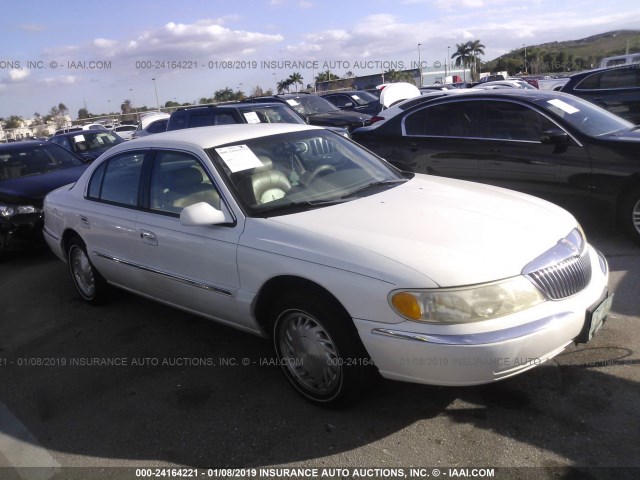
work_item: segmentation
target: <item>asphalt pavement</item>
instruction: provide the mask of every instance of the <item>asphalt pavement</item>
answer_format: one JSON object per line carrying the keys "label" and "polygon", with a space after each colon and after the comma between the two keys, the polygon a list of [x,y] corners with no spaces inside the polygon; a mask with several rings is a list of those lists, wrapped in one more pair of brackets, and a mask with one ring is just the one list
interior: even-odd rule
{"label": "asphalt pavement", "polygon": [[[137,478],[135,471],[119,469],[178,467],[205,469],[283,467],[355,467],[496,468],[500,478],[640,478],[640,248],[609,226],[594,220],[584,222],[589,240],[606,254],[610,268],[610,288],[616,295],[608,321],[589,344],[572,347],[544,365],[509,380],[490,385],[470,388],[429,387],[380,380],[363,401],[345,410],[328,410],[310,405],[295,393],[274,363],[269,342],[124,292],[118,292],[106,306],[92,307],[81,301],[74,291],[65,265],[45,249],[4,255],[0,261],[0,478],[92,478],[87,472],[69,467],[95,467],[101,478]],[[622,471],[605,467],[631,467]]]}

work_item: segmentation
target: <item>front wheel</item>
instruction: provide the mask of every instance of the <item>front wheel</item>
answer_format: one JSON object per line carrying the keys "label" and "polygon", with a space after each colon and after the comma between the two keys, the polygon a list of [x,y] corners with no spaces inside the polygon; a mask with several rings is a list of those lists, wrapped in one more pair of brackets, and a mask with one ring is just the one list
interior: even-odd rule
{"label": "front wheel", "polygon": [[75,287],[80,296],[89,303],[96,304],[100,303],[106,298],[107,283],[91,263],[87,254],[85,245],[79,238],[75,238],[70,241],[67,252],[69,269]]}
{"label": "front wheel", "polygon": [[350,317],[338,306],[334,300],[323,295],[319,296],[309,291],[307,295],[295,294],[287,294],[278,302],[273,311],[273,336],[276,355],[286,377],[296,390],[311,402],[327,406],[341,406],[356,399],[371,376],[372,363],[363,346]]}
{"label": "front wheel", "polygon": [[640,242],[640,187],[636,187],[627,194],[621,204],[619,215],[619,221],[620,225],[636,242]]}

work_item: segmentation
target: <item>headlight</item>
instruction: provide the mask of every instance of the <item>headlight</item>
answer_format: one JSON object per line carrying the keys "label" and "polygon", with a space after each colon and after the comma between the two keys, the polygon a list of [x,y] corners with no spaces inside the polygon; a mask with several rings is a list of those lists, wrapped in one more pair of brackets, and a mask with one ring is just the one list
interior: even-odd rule
{"label": "headlight", "polygon": [[16,215],[21,214],[28,214],[37,213],[41,212],[41,209],[28,205],[12,205],[0,204],[0,216],[6,218],[10,218]]}
{"label": "headlight", "polygon": [[447,289],[411,290],[401,290],[393,292],[389,295],[389,301],[393,309],[399,314],[407,319],[421,322],[454,324],[459,323],[468,323],[492,319],[526,309],[545,301],[544,296],[529,280],[522,276],[518,276],[504,281],[467,287]]}

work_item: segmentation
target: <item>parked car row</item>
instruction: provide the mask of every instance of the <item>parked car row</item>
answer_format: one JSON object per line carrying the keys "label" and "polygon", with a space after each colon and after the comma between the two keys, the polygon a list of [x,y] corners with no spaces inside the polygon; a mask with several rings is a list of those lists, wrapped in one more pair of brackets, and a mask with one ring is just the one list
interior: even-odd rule
{"label": "parked car row", "polygon": [[[42,154],[0,153],[0,189],[1,247],[17,237],[22,220],[32,233],[44,224],[44,238],[53,252],[68,264],[70,275],[79,296],[89,303],[101,303],[115,286],[270,339],[285,376],[297,392],[318,405],[337,405],[359,397],[372,376],[435,385],[470,385],[488,383],[522,373],[559,354],[570,343],[588,342],[605,322],[613,300],[608,290],[608,267],[605,258],[589,244],[573,214],[543,199],[574,209],[593,205],[609,209],[632,236],[640,241],[640,132],[634,124],[574,95],[525,88],[463,89],[421,92],[415,86],[407,101],[394,96],[401,88],[389,87],[382,92],[390,106],[374,116],[333,107],[324,112],[326,98],[308,94],[262,97],[231,104],[180,108],[173,113],[145,115],[136,132],[146,132],[130,143],[120,140],[89,165],[53,143],[86,144],[93,133],[104,144],[112,133],[88,130],[58,135],[49,142],[23,145],[63,152],[68,176],[46,189],[69,185],[25,201],[15,196],[16,179],[48,175],[48,166],[27,174]],[[306,122],[350,131],[350,139]],[[411,362],[426,357],[441,359],[437,362]],[[153,136],[154,125],[167,132]],[[460,367],[473,359],[477,368]],[[25,160],[19,169],[14,155]]]}

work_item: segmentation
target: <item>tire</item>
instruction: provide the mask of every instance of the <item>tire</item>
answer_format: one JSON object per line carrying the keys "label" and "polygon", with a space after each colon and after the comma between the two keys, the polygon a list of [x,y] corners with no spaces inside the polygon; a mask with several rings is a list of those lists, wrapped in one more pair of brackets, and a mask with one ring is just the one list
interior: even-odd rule
{"label": "tire", "polygon": [[84,244],[79,238],[75,237],[69,243],[67,251],[67,258],[71,277],[77,292],[85,301],[91,304],[101,304],[107,297],[108,284],[91,263]]}
{"label": "tire", "polygon": [[637,242],[640,243],[640,187],[636,187],[627,194],[621,204],[618,218],[619,224],[626,233]]}
{"label": "tire", "polygon": [[295,389],[310,402],[327,407],[339,407],[348,405],[358,398],[374,378],[372,362],[362,344],[351,318],[337,302],[326,295],[318,295],[317,291],[307,290],[302,292],[285,294],[276,304],[272,312],[274,349],[285,376]]}

